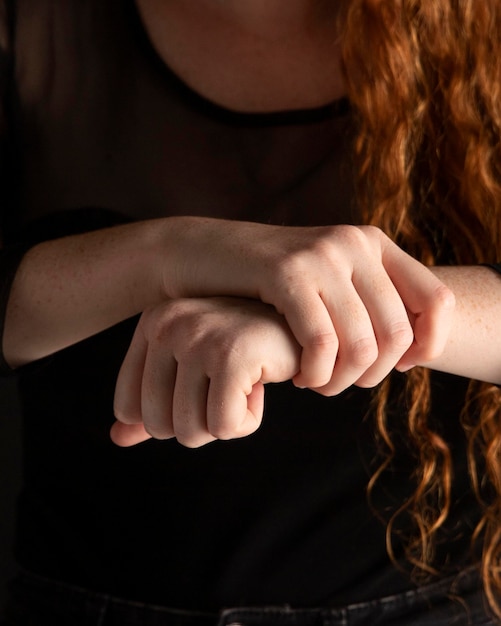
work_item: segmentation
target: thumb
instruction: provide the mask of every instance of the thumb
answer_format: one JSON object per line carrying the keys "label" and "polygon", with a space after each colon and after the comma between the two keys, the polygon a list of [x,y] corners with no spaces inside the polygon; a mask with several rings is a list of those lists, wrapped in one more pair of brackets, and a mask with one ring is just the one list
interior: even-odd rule
{"label": "thumb", "polygon": [[150,439],[151,437],[146,431],[142,423],[132,424],[127,424],[117,421],[112,426],[110,430],[110,437],[114,444],[121,447],[129,447]]}

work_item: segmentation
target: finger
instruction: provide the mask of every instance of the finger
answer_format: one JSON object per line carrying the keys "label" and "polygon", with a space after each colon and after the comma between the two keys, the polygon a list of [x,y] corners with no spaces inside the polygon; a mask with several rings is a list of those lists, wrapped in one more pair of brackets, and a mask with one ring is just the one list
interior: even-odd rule
{"label": "finger", "polygon": [[351,282],[342,288],[342,296],[337,294],[326,295],[326,305],[334,322],[339,341],[339,348],[336,361],[331,379],[328,384],[316,390],[324,395],[335,395],[352,385],[376,360],[378,356],[378,348],[371,319],[364,303]]}
{"label": "finger", "polygon": [[330,381],[336,359],[339,344],[337,335],[330,315],[320,294],[309,288],[295,293],[289,292],[290,301],[284,304],[283,311],[290,328],[297,341],[302,347],[300,371],[293,379],[294,384],[299,387],[320,387]]}
{"label": "finger", "polygon": [[364,272],[354,273],[354,285],[367,308],[374,331],[377,344],[377,357],[374,362],[361,376],[356,382],[357,386],[371,387],[376,385],[384,379],[411,345],[415,336],[405,306],[399,293],[383,268],[376,268],[371,270],[366,268]]}
{"label": "finger", "polygon": [[264,405],[264,385],[258,381],[253,386],[249,380],[244,383],[238,381],[234,375],[229,377],[219,376],[212,378],[208,394],[207,409],[207,423],[209,432],[218,439],[225,440],[247,436],[255,431],[261,423]]}
{"label": "finger", "polygon": [[153,346],[151,344],[145,361],[141,393],[141,412],[145,430],[156,439],[168,439],[174,437],[173,418],[173,395],[177,372],[177,363],[169,350],[160,346]]}
{"label": "finger", "polygon": [[420,363],[428,362],[441,355],[445,347],[451,326],[455,303],[454,295],[430,270],[395,246],[391,246],[386,255],[388,261],[385,261],[389,276],[397,289],[409,313],[409,317],[413,322],[414,340],[411,346],[399,363],[397,367],[405,369]]}
{"label": "finger", "polygon": [[183,363],[178,366],[172,406],[173,418],[173,430],[177,440],[184,446],[193,448],[202,446],[217,439],[208,431],[206,418],[207,408],[207,397],[209,385],[209,380],[205,373],[195,367]]}
{"label": "finger", "polygon": [[263,383],[259,382],[254,384],[251,392],[247,397],[247,412],[244,424],[244,431],[248,428],[254,428],[249,432],[254,432],[255,428],[254,427],[257,423],[257,428],[261,424],[264,412],[264,398],[265,388]]}
{"label": "finger", "polygon": [[294,378],[300,372],[301,352],[301,347],[296,340],[283,316],[277,316],[274,322],[279,324],[281,328],[281,332],[277,334],[274,329],[273,333],[269,335],[265,334],[261,340],[261,345],[265,348],[260,357],[261,366],[259,369],[259,381],[264,384],[269,383],[285,382]]}
{"label": "finger", "polygon": [[140,326],[138,326],[132,340],[119,372],[115,388],[114,401],[114,414],[119,421],[125,424],[132,424],[142,422],[141,395],[142,380],[148,345],[145,337],[141,330]]}
{"label": "finger", "polygon": [[152,437],[146,431],[142,423],[138,424],[123,424],[122,422],[116,421],[112,426],[110,430],[110,435],[112,442],[121,447],[129,447],[150,439]]}
{"label": "finger", "polygon": [[399,371],[405,371],[416,365],[428,364],[438,357],[443,353],[450,331],[454,307],[454,298],[450,296],[451,292],[446,288],[437,287],[435,303],[430,309],[410,315],[413,320],[414,336],[414,341],[397,365]]}
{"label": "finger", "polygon": [[244,420],[240,425],[236,438],[246,437],[252,434],[258,430],[262,422],[264,407],[264,385],[261,383],[256,383],[253,387],[251,392],[247,397],[247,408]]}

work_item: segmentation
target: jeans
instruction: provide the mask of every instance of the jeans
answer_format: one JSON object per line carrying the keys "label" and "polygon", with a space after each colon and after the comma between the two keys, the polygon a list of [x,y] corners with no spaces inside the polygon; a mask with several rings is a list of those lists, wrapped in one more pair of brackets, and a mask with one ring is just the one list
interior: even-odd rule
{"label": "jeans", "polygon": [[477,571],[469,568],[456,577],[443,580],[411,591],[337,608],[295,609],[285,606],[228,608],[214,614],[191,611],[186,611],[128,601],[49,580],[27,573],[20,574],[10,587],[10,598],[5,619],[0,626],[377,626],[381,625],[418,626],[435,626],[492,625],[501,623],[490,616],[479,582]]}

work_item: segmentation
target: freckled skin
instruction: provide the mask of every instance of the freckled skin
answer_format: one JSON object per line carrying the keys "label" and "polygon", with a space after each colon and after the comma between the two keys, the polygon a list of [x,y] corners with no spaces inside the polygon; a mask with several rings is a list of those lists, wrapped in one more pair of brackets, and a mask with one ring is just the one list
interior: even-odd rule
{"label": "freckled skin", "polygon": [[[283,315],[295,340],[302,350],[300,371],[294,375],[294,382],[329,396],[353,384],[372,387],[393,367],[404,370],[416,364],[501,384],[501,337],[496,330],[501,314],[501,278],[486,267],[426,268],[406,256],[376,229],[343,225],[302,230],[203,218],[165,218],[126,225],[39,244],[27,253],[17,273],[8,303],[3,343],[6,360],[15,367],[47,355],[153,307],[162,306],[168,298],[222,296],[249,298],[272,306]],[[203,0],[196,4],[171,0],[140,0],[139,7],[156,50],[187,82],[205,96],[239,111],[267,111],[321,106],[344,94],[336,37],[336,4],[314,0],[237,0],[222,3]],[[251,346],[253,325],[244,325]],[[136,385],[143,374],[138,365]],[[189,45],[197,38],[199,47]]]}

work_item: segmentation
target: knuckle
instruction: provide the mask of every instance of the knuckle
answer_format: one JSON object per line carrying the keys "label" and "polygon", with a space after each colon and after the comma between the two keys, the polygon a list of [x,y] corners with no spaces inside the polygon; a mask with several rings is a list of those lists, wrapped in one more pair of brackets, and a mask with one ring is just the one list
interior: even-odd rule
{"label": "knuckle", "polygon": [[324,388],[329,382],[332,377],[332,371],[327,373],[316,373],[309,375],[307,371],[304,375],[304,378],[301,385],[302,388],[308,388],[317,391]]}
{"label": "knuckle", "polygon": [[374,225],[369,224],[365,225],[360,225],[356,227],[365,237],[381,239],[387,239],[387,237],[383,231],[378,227]]}
{"label": "knuckle", "polygon": [[[284,251],[275,258],[274,263],[274,271],[278,284],[285,282],[295,283],[298,279],[310,277],[312,270],[319,261],[332,259],[336,241],[339,237],[339,233],[332,227],[322,227],[314,230],[309,237],[305,237],[290,249]],[[339,229],[344,227],[335,227]]]}
{"label": "knuckle", "polygon": [[359,243],[359,249],[364,250],[372,257],[375,253],[379,257],[384,249],[389,246],[394,245],[390,239],[379,227],[372,225],[361,225],[356,227],[359,234],[363,241]]}
{"label": "knuckle", "polygon": [[[309,254],[314,256],[317,259],[331,259],[336,248],[336,244],[339,237],[340,233],[333,228],[322,229],[321,235],[320,234],[310,242],[308,250]],[[342,229],[346,227],[338,227]]]}
{"label": "knuckle", "polygon": [[232,423],[226,420],[221,420],[216,423],[211,425],[209,429],[210,434],[215,438],[219,440],[229,440],[234,438],[238,435],[238,431]]}
{"label": "knuckle", "polygon": [[332,397],[338,394],[341,391],[335,387],[327,384],[321,387],[317,388],[314,389],[315,393],[327,398]]}
{"label": "knuckle", "polygon": [[133,424],[138,423],[142,421],[142,416],[139,410],[127,406],[116,400],[115,400],[113,408],[114,414],[117,420],[125,424]]}
{"label": "knuckle", "polygon": [[256,432],[259,428],[261,424],[261,420],[256,418],[255,420],[247,420],[243,426],[239,428],[237,436],[240,438],[248,436]]}
{"label": "knuckle", "polygon": [[338,234],[342,236],[343,240],[349,245],[358,246],[366,242],[367,238],[367,234],[372,227],[360,226],[354,226],[346,225],[339,228]]}
{"label": "knuckle", "polygon": [[151,326],[152,330],[151,335],[151,339],[162,344],[171,336],[174,330],[192,323],[194,317],[191,304],[187,300],[181,299],[180,300],[170,301],[162,307],[157,307],[146,320]]}
{"label": "knuckle", "polygon": [[243,358],[247,351],[245,337],[236,335],[220,337],[216,345],[217,349],[213,355],[213,368],[220,372],[221,368],[225,368],[229,374],[233,369]]}
{"label": "knuckle", "polygon": [[179,444],[186,448],[192,449],[196,449],[201,447],[210,441],[204,438],[195,437],[191,436],[192,437],[187,437],[183,438],[175,437]]}
{"label": "knuckle", "polygon": [[[198,354],[198,359],[192,358],[193,366],[198,366],[202,361],[204,370],[208,378],[212,381],[227,381],[225,385],[233,384],[238,377],[238,372],[245,370],[249,363],[249,353],[240,340],[230,341],[226,338],[220,338],[218,342],[208,345],[206,350],[203,353],[203,362]],[[221,389],[222,385],[221,383],[218,388]]]}
{"label": "knuckle", "polygon": [[198,447],[192,438],[187,436],[186,437],[181,435],[176,435],[175,437],[178,443],[184,447],[187,448],[194,449]]}
{"label": "knuckle", "polygon": [[337,350],[339,343],[337,336],[335,332],[318,332],[313,334],[309,340],[306,347],[310,348],[316,353],[327,353],[332,351]]}
{"label": "knuckle", "polygon": [[345,250],[357,249],[364,244],[366,239],[362,232],[358,227],[350,225],[338,225],[334,226],[321,228],[320,232],[310,241],[306,250],[308,254],[307,260],[311,262],[312,257],[318,263],[328,263],[330,268],[337,269],[339,259],[343,257]]}
{"label": "knuckle", "polygon": [[356,386],[361,388],[368,389],[376,387],[386,377],[387,373],[383,375],[367,377],[364,377],[356,381]]}
{"label": "knuckle", "polygon": [[191,312],[192,305],[189,299],[183,298],[173,299],[165,303],[162,313],[167,318],[174,318],[179,316],[183,316],[189,312]]}
{"label": "knuckle", "polygon": [[192,438],[188,438],[184,440],[177,439],[178,443],[180,443],[183,447],[191,449],[196,449],[202,447],[208,441],[199,439]]}
{"label": "knuckle", "polygon": [[411,345],[414,338],[414,334],[411,326],[408,320],[404,321],[395,322],[389,326],[383,336],[379,339],[380,343],[386,349],[396,353],[404,353]]}
{"label": "knuckle", "polygon": [[168,427],[163,425],[154,425],[150,423],[144,422],[144,427],[147,433],[154,439],[160,440],[164,440],[170,438],[172,434]]}
{"label": "knuckle", "polygon": [[433,300],[436,306],[447,311],[452,311],[455,307],[456,301],[454,293],[444,284],[440,284],[435,290],[433,296]]}
{"label": "knuckle", "polygon": [[377,227],[368,225],[369,226],[345,226],[343,231],[341,231],[342,239],[345,246],[352,251],[361,251],[370,252],[372,243],[375,239],[379,241],[381,232]]}
{"label": "knuckle", "polygon": [[128,413],[122,405],[115,399],[113,406],[113,412],[116,419],[124,423],[128,423],[129,414]]}
{"label": "knuckle", "polygon": [[300,252],[285,254],[278,259],[274,268],[274,274],[275,280],[272,281],[272,288],[276,293],[285,292],[289,297],[293,297],[297,291],[305,283],[308,272],[308,263],[305,252]]}
{"label": "knuckle", "polygon": [[347,358],[356,368],[366,368],[374,363],[378,356],[378,347],[375,338],[367,337],[365,338],[361,338],[351,343],[347,349]]}
{"label": "knuckle", "polygon": [[203,445],[203,441],[201,437],[190,428],[189,425],[176,425],[174,428],[174,435],[177,441],[183,446],[187,448],[195,448],[199,447]]}

